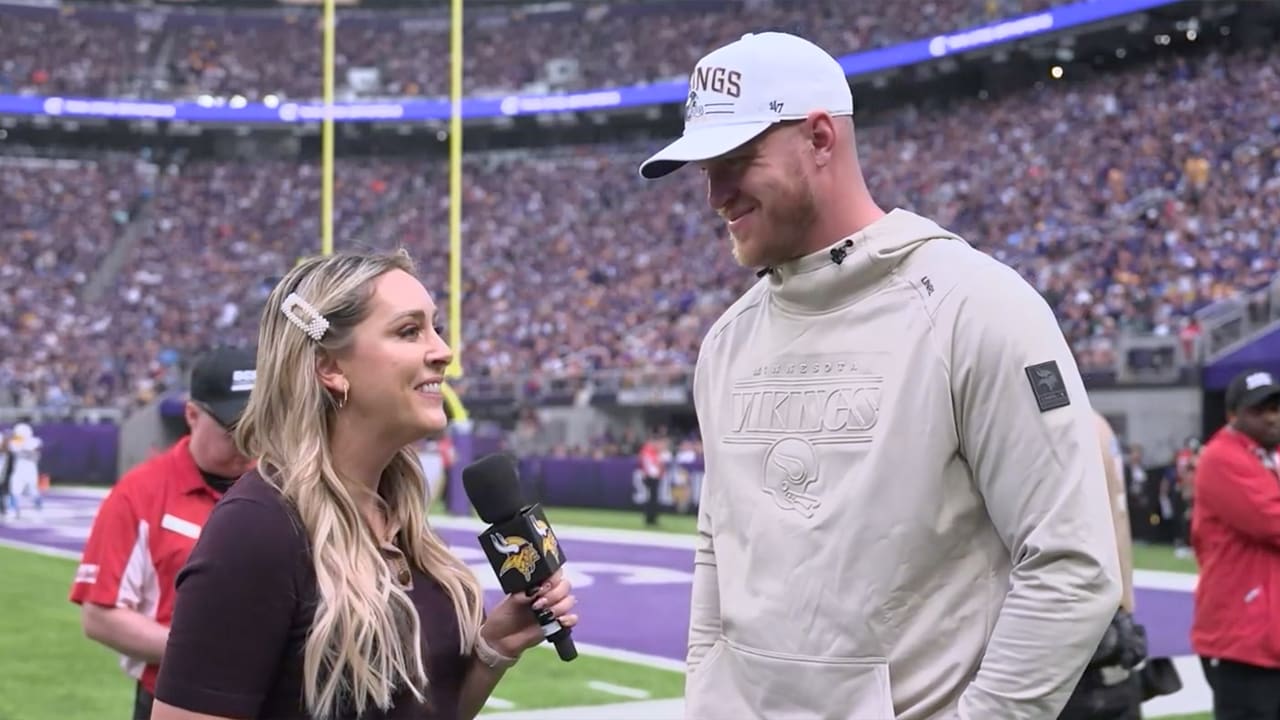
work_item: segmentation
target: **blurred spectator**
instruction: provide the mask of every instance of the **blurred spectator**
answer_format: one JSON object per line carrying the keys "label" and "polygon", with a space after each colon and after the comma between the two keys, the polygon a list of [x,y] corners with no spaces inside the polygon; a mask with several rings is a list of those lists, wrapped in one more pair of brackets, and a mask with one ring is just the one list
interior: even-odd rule
{"label": "blurred spectator", "polygon": [[658,525],[659,501],[659,491],[661,482],[672,459],[672,454],[666,437],[655,430],[641,447],[638,454],[638,463],[646,492],[646,498],[643,506],[645,525],[650,527]]}
{"label": "blurred spectator", "polygon": [[1277,450],[1280,446],[1280,382],[1268,372],[1246,371],[1231,380],[1224,397],[1228,423],[1206,441],[1196,469],[1192,541],[1199,568],[1191,637],[1193,650],[1199,656],[1212,694],[1215,719],[1275,718],[1280,707],[1280,625],[1277,621],[1275,597],[1280,596],[1280,471],[1277,467]]}

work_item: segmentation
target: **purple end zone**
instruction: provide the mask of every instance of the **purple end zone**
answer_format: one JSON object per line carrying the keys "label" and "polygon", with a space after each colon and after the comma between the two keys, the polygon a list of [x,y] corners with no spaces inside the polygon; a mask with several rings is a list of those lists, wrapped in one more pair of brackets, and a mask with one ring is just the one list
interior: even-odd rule
{"label": "purple end zone", "polygon": [[[573,633],[580,642],[653,655],[675,660],[684,660],[687,634],[693,552],[685,549],[566,539],[563,546],[571,569],[576,563],[589,569],[591,585],[575,589],[582,623]],[[101,499],[54,493],[46,499],[44,527],[31,523],[0,522],[0,538],[78,554]],[[1194,599],[1190,592],[1138,588],[1137,592],[1138,620],[1147,627],[1151,656],[1174,656],[1190,654],[1189,633]],[[452,546],[479,551],[475,531],[441,528],[439,532]],[[653,569],[649,580],[638,583],[633,574],[635,570]],[[490,603],[498,600],[498,592],[487,592]]]}
{"label": "purple end zone", "polygon": [[[597,575],[592,586],[576,592],[584,624],[573,632],[575,636],[586,642],[683,660],[688,630],[689,587],[687,583],[635,586],[620,584],[614,576]],[[1149,637],[1149,650],[1152,656],[1176,656],[1190,653],[1189,635],[1193,596],[1188,592],[1138,588],[1137,592],[1138,620],[1146,626]],[[576,561],[621,562],[692,572],[693,551],[683,549],[637,546],[604,542],[565,539],[562,544],[570,566]],[[441,533],[450,543],[464,546],[475,541],[475,533],[442,529]]]}
{"label": "purple end zone", "polygon": [[1145,626],[1148,635],[1149,653],[1150,657],[1172,657],[1191,654],[1190,631],[1192,622],[1194,597],[1191,592],[1136,588],[1135,595],[1137,621]]}

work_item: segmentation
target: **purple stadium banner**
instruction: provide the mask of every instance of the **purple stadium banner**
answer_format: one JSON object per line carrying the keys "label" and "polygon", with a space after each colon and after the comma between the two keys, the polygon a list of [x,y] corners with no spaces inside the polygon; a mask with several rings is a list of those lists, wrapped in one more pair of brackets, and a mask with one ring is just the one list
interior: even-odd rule
{"label": "purple stadium banner", "polygon": [[[354,121],[416,122],[449,119],[452,105],[444,99],[335,103],[327,112],[323,104],[286,102],[276,105],[242,102],[236,106],[169,101],[0,95],[0,114],[190,121],[195,122],[287,123],[316,122],[331,114],[335,122]],[[855,76],[921,63],[956,54],[1168,5],[1181,0],[1108,0],[1104,2],[1082,2],[988,24],[841,57],[839,61],[848,75]],[[467,119],[532,115],[557,112],[646,106],[684,102],[688,93],[688,82],[677,81],[540,96],[512,95],[500,98],[462,98],[462,116]]]}
{"label": "purple stadium banner", "polygon": [[456,424],[451,428],[450,436],[453,442],[454,460],[449,468],[446,493],[444,497],[448,513],[455,515],[463,515],[469,512],[470,508],[462,481],[462,470],[477,458],[474,443],[474,435],[469,422],[462,428]]}
{"label": "purple stadium banner", "polygon": [[[527,498],[549,506],[602,508],[637,511],[643,504],[646,494],[637,459],[629,457],[602,459],[534,457],[521,459],[520,474]],[[696,505],[704,469],[700,460],[692,463],[671,464],[660,485],[659,500],[661,506],[668,510],[675,506],[675,487],[687,484],[690,498]]]}
{"label": "purple stadium banner", "polygon": [[1263,370],[1280,374],[1280,325],[1240,348],[1224,356],[1205,368],[1202,379],[1203,386],[1208,389],[1224,389],[1236,375],[1247,370]]}
{"label": "purple stadium banner", "polygon": [[113,423],[87,424],[68,422],[33,423],[34,434],[41,439],[43,444],[39,465],[41,472],[50,475],[51,482],[96,485],[112,485],[116,480],[117,462],[119,447],[118,437],[119,427]]}
{"label": "purple stadium banner", "polygon": [[[563,506],[639,510],[645,498],[645,490],[636,459],[631,457],[603,459],[528,457],[520,460],[521,479],[527,499],[553,506]],[[81,424],[67,422],[37,424],[32,427],[45,444],[39,466],[55,484],[110,486],[117,480],[117,463],[119,448],[119,427],[113,423]],[[704,471],[700,460],[692,463],[672,464],[660,485],[659,502],[668,511],[675,506],[675,488],[685,485],[689,490],[688,496],[695,505]],[[472,459],[500,450],[501,439],[482,433],[454,438],[471,445]],[[467,513],[470,507],[463,498],[454,498],[449,510]]]}

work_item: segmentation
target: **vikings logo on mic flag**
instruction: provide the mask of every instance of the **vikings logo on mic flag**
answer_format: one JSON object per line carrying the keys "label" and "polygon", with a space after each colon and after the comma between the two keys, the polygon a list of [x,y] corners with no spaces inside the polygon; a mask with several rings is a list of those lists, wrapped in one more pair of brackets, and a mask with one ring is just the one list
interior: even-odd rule
{"label": "vikings logo on mic flag", "polygon": [[565,557],[540,505],[534,504],[528,512],[503,523],[495,524],[479,536],[480,543],[492,566],[497,569],[500,585],[508,593],[521,592],[531,584],[536,584],[546,581],[565,563]]}
{"label": "vikings logo on mic flag", "polygon": [[535,519],[533,523],[535,530],[542,539],[542,551],[544,555],[556,555],[558,552],[558,542],[554,533],[547,522]]}
{"label": "vikings logo on mic flag", "polygon": [[517,571],[524,576],[526,582],[530,581],[538,560],[537,552],[531,544],[523,538],[516,536],[504,536],[499,533],[495,532],[488,534],[494,548],[506,556],[498,570],[500,578],[513,570]]}

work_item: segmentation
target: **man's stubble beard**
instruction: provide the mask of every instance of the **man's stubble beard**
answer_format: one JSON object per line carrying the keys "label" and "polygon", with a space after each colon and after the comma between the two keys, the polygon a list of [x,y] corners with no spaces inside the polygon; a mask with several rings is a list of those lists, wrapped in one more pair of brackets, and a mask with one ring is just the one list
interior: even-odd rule
{"label": "man's stubble beard", "polygon": [[755,244],[759,258],[743,258],[741,240],[730,231],[733,257],[740,266],[756,269],[776,266],[800,256],[804,242],[817,218],[817,205],[813,190],[806,178],[799,177],[793,185],[784,192],[779,194],[779,199],[767,207],[763,206],[757,209],[762,215],[755,224]]}

